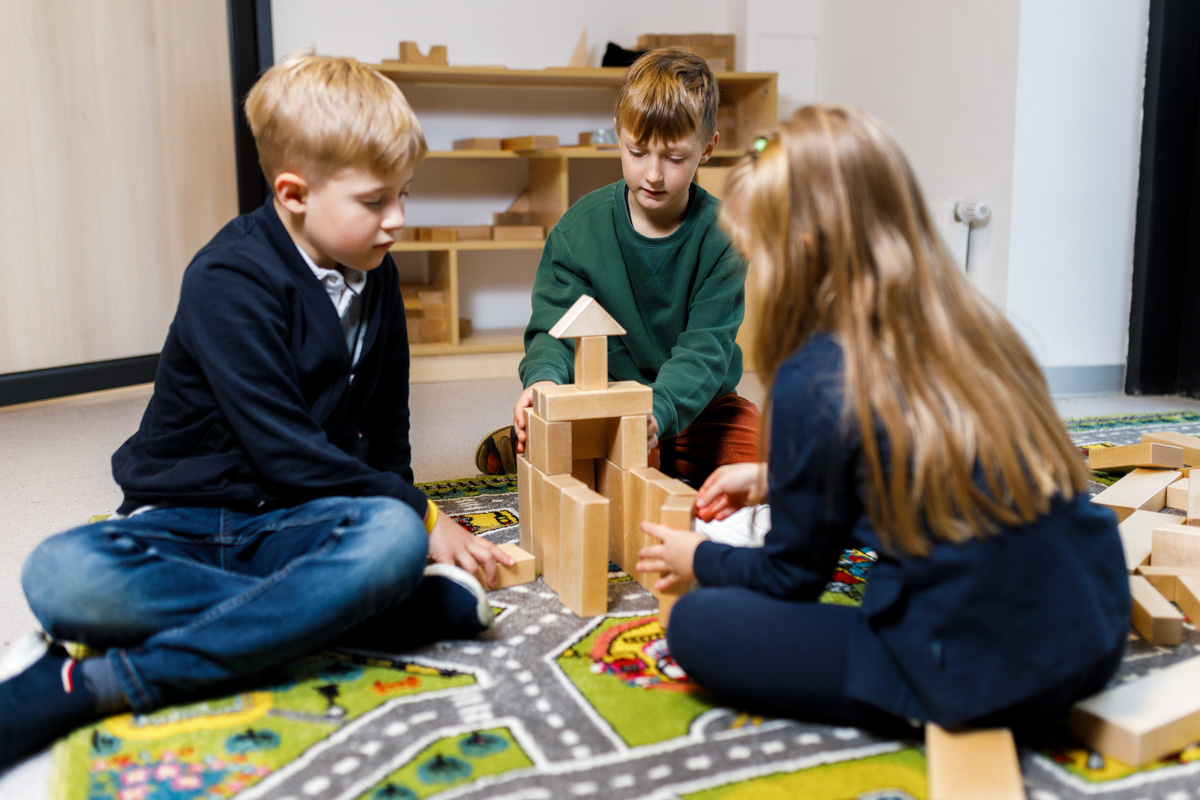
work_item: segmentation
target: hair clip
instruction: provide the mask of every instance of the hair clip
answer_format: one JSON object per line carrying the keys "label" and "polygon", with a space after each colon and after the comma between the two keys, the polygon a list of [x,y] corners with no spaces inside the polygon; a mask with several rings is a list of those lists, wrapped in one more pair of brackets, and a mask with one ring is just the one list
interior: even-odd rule
{"label": "hair clip", "polygon": [[763,152],[769,141],[768,137],[764,136],[760,136],[753,142],[753,149],[758,153]]}

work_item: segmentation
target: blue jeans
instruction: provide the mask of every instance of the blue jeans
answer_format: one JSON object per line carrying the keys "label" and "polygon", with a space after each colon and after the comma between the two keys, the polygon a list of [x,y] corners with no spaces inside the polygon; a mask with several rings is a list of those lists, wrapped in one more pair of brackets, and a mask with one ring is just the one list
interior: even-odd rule
{"label": "blue jeans", "polygon": [[185,698],[208,686],[268,667],[326,645],[370,619],[377,632],[431,610],[411,607],[426,564],[428,541],[422,520],[411,507],[391,498],[321,498],[290,508],[254,514],[215,508],[166,508],[79,527],[46,540],[31,554],[23,570],[23,586],[34,614],[52,637],[103,648],[133,709],[142,713]]}

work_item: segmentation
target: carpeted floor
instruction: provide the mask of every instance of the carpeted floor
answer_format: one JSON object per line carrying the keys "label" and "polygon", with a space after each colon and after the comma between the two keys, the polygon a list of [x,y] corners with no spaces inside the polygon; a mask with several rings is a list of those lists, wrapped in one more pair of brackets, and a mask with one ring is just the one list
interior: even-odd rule
{"label": "carpeted floor", "polygon": [[[919,742],[881,739],[861,730],[755,717],[716,704],[678,670],[666,651],[652,598],[620,572],[611,572],[608,615],[583,621],[573,616],[540,581],[492,593],[497,626],[480,640],[447,642],[396,658],[379,654],[322,654],[257,677],[238,695],[144,717],[118,716],[72,736],[57,747],[52,799],[197,800],[201,798],[453,798],[680,797],[693,798],[925,798],[925,759]],[[1022,746],[1021,761],[1030,799],[1195,797],[1200,778],[1200,746],[1140,771],[1071,746],[1058,731],[1048,731],[1045,741]],[[445,512],[497,543],[517,539],[519,523],[514,481],[511,477],[432,483],[425,487]],[[1200,414],[1188,413],[1068,421],[1078,445],[1131,443],[1148,427],[1200,434]],[[1179,648],[1152,648],[1134,634],[1118,680],[1130,680],[1200,651],[1200,635],[1191,623]],[[824,600],[853,603],[872,559],[869,553],[850,552]]]}

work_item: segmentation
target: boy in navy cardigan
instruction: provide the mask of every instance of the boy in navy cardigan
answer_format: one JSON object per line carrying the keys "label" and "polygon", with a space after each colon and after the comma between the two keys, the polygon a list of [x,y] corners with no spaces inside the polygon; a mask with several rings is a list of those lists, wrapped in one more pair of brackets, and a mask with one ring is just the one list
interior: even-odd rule
{"label": "boy in navy cardigan", "polygon": [[[266,72],[247,97],[246,111],[273,196],[261,209],[233,220],[197,254],[185,273],[179,305],[161,354],[154,391],[138,431],[113,455],[113,473],[125,496],[116,518],[61,533],[38,546],[25,565],[22,582],[32,609],[49,636],[29,637],[19,674],[0,684],[0,769],[98,717],[129,707],[139,714],[192,696],[213,686],[333,643],[396,650],[443,638],[475,636],[493,619],[477,571],[493,582],[497,563],[512,560],[444,515],[413,484],[409,435],[407,332],[397,273],[388,251],[402,226],[408,186],[426,147],[419,124],[396,85],[354,60],[302,54],[286,58]],[[103,656],[75,661],[54,640],[78,641],[103,651]]]}

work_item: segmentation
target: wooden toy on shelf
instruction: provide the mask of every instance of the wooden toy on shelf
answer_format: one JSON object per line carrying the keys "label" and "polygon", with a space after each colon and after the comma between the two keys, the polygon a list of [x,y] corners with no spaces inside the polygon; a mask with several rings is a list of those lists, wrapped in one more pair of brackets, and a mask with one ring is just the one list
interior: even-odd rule
{"label": "wooden toy on shelf", "polygon": [[409,41],[401,41],[399,45],[399,62],[405,64],[448,66],[447,47],[443,45],[434,45],[430,47],[427,55],[422,54],[417,43]]}
{"label": "wooden toy on shelf", "polygon": [[548,332],[554,338],[575,340],[575,383],[535,389],[527,416],[525,452],[518,456],[518,484],[522,547],[533,554],[547,584],[573,613],[581,617],[602,614],[607,608],[607,567],[610,559],[659,600],[661,625],[666,626],[672,604],[687,587],[677,586],[662,594],[651,589],[657,577],[636,571],[637,551],[649,541],[638,527],[643,520],[659,521],[677,528],[691,528],[695,489],[648,467],[647,419],[653,410],[653,390],[634,381],[608,382],[608,337],[626,332],[591,296],[581,296]]}

